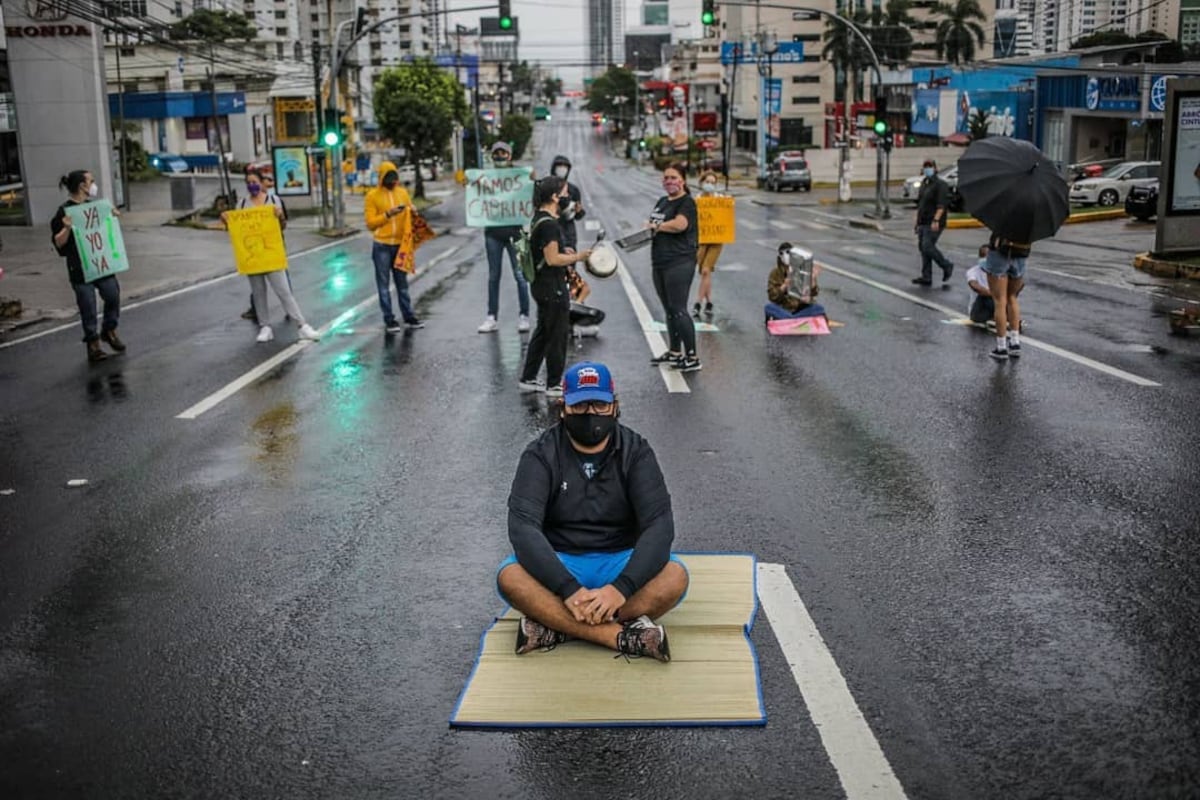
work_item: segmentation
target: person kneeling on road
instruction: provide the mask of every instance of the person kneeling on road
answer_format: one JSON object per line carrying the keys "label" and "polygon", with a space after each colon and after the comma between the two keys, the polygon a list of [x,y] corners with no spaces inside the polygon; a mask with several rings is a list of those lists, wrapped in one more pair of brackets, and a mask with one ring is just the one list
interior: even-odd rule
{"label": "person kneeling on road", "polygon": [[619,409],[611,373],[602,363],[582,362],[569,367],[563,379],[564,405],[560,421],[528,446],[519,460],[508,503],[508,527],[514,553],[499,566],[496,585],[503,598],[522,613],[516,644],[517,655],[552,648],[572,638],[582,639],[633,657],[648,656],[664,662],[671,660],[666,630],[653,621],[679,603],[689,587],[686,569],[671,553],[674,529],[671,499],[652,447],[637,433],[618,423]]}
{"label": "person kneeling on road", "polygon": [[988,286],[986,264],[989,249],[988,245],[982,245],[978,250],[979,261],[967,271],[966,278],[972,293],[968,308],[968,315],[971,321],[978,324],[989,324],[994,325],[993,319],[995,310],[995,305]]}
{"label": "person kneeling on road", "polygon": [[767,321],[774,319],[791,319],[807,317],[824,316],[826,312],[822,305],[812,301],[819,293],[817,282],[819,268],[813,265],[812,270],[810,289],[796,284],[800,277],[792,264],[794,248],[790,242],[780,243],[774,268],[768,277],[767,290],[769,302],[763,307]]}

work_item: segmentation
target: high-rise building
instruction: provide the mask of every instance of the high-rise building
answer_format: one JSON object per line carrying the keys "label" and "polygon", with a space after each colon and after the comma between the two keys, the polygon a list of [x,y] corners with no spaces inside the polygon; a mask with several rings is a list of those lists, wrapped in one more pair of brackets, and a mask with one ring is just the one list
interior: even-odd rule
{"label": "high-rise building", "polygon": [[597,76],[604,73],[610,65],[625,63],[624,42],[625,25],[624,20],[624,0],[587,0],[585,7],[585,45],[589,67],[585,70],[589,76]]}
{"label": "high-rise building", "polygon": [[1014,8],[997,9],[994,22],[993,58],[1008,58],[1041,54],[1034,46],[1034,30],[1025,12]]}

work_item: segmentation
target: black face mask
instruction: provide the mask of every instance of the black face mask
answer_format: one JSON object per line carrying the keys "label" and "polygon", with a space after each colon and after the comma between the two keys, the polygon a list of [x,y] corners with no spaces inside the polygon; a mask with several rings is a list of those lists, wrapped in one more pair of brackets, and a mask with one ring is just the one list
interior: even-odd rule
{"label": "black face mask", "polygon": [[616,423],[616,415],[601,415],[589,413],[579,414],[562,415],[563,424],[571,438],[579,444],[585,447],[593,447],[598,445],[606,439],[614,430]]}
{"label": "black face mask", "polygon": [[569,207],[571,203],[570,196],[558,197],[558,208],[562,211],[566,211]]}
{"label": "black face mask", "polygon": [[398,184],[399,180],[398,173],[394,172],[388,172],[383,179],[383,184],[384,188],[391,190]]}

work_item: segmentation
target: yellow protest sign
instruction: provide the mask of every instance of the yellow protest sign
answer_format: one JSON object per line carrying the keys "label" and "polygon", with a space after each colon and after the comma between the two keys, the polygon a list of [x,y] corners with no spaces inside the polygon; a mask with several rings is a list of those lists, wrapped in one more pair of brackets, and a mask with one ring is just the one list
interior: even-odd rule
{"label": "yellow protest sign", "polygon": [[726,244],[736,242],[736,227],[734,205],[734,198],[722,196],[702,197],[697,197],[699,244]]}
{"label": "yellow protest sign", "polygon": [[234,252],[238,273],[250,275],[287,269],[287,257],[280,225],[275,213],[275,206],[269,203],[259,207],[228,211],[226,217],[226,222]]}

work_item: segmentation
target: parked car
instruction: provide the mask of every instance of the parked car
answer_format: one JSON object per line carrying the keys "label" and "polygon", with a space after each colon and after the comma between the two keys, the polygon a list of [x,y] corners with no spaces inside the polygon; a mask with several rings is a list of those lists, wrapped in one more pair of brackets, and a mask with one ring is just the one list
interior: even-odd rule
{"label": "parked car", "polygon": [[165,152],[149,154],[149,161],[150,165],[165,174],[170,173],[184,173],[188,172],[190,168],[188,162],[179,155]]}
{"label": "parked car", "polygon": [[1086,179],[1098,177],[1110,168],[1125,161],[1120,158],[1098,160],[1082,162],[1070,165],[1068,169],[1069,183],[1073,183]]}
{"label": "parked car", "polygon": [[1125,201],[1125,210],[1127,214],[1134,217],[1140,221],[1148,221],[1157,215],[1159,185],[1159,181],[1155,179],[1152,183],[1132,187]]}
{"label": "parked car", "polygon": [[534,121],[545,120],[549,121],[551,118],[551,113],[548,107],[539,105],[534,107],[533,112]]}
{"label": "parked car", "polygon": [[[962,211],[964,206],[963,200],[957,189],[958,174],[957,163],[955,165],[938,174],[939,178],[948,185],[951,194],[950,205],[950,211]],[[904,183],[902,189],[902,198],[916,204],[921,184],[925,177],[921,174],[908,178]]]}
{"label": "parked car", "polygon": [[801,152],[785,151],[771,161],[765,183],[767,190],[779,192],[785,187],[797,190],[811,191],[812,185],[812,178],[808,163]]}
{"label": "parked car", "polygon": [[1075,182],[1071,187],[1069,197],[1071,202],[1086,205],[1114,206],[1124,201],[1133,186],[1145,186],[1158,181],[1160,162],[1152,162],[1123,162],[1110,168],[1098,177]]}

